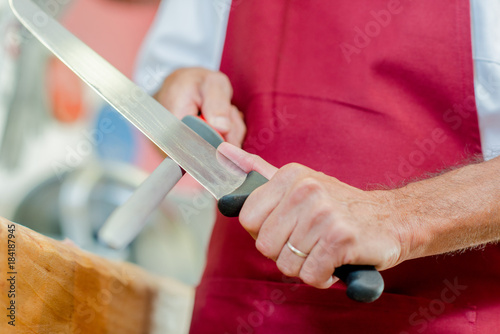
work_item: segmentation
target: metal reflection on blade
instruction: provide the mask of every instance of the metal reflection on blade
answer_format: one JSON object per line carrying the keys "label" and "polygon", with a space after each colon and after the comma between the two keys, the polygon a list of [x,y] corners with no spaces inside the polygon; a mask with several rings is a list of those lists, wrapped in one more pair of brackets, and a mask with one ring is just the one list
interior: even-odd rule
{"label": "metal reflection on blade", "polygon": [[24,26],[65,64],[170,157],[199,182],[217,199],[234,191],[244,182],[246,174],[236,166],[227,160],[223,163],[217,159],[217,150],[185,125],[155,100],[95,52],[77,38],[30,0],[10,0],[10,6],[15,14]]}

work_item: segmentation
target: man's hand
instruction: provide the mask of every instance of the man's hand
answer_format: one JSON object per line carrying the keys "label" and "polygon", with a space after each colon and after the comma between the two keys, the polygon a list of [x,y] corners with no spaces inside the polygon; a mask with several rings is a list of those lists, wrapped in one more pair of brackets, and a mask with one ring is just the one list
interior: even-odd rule
{"label": "man's hand", "polygon": [[177,70],[167,77],[155,97],[159,102],[172,112],[179,118],[189,115],[197,115],[200,111],[208,123],[222,134],[227,141],[232,144],[237,146],[241,146],[246,130],[241,114],[237,108],[231,104],[231,100],[233,92],[231,84],[227,76],[220,72],[216,72],[201,68],[186,68]]}
{"label": "man's hand", "polygon": [[[404,187],[392,190],[364,191],[352,187],[326,175],[297,164],[290,164],[278,169],[259,158],[228,144],[222,144],[218,150],[246,171],[254,170],[271,180],[250,194],[239,215],[241,224],[256,240],[256,247],[264,255],[276,261],[279,269],[288,276],[298,276],[306,283],[319,288],[328,288],[334,281],[331,276],[335,268],[345,264],[373,265],[380,270],[386,269],[410,259],[460,250],[500,240],[500,157],[488,161],[459,168],[436,177],[408,184]],[[302,252],[309,255],[305,258],[295,255],[287,245],[287,241]]]}
{"label": "man's hand", "polygon": [[[336,281],[331,277],[336,267],[346,264],[365,264],[374,265],[379,269],[387,269],[403,261],[406,254],[401,242],[407,230],[398,219],[399,215],[394,212],[393,193],[389,191],[363,191],[352,187],[324,174],[298,164],[289,164],[279,170],[258,157],[247,153],[228,144],[222,144],[218,150],[246,171],[255,170],[270,180],[251,194],[245,203],[239,216],[241,224],[256,240],[256,247],[263,255],[276,261],[280,271],[286,275],[299,277],[306,283],[319,288],[328,288]],[[287,245],[287,241],[308,256],[304,258],[293,253]]]}

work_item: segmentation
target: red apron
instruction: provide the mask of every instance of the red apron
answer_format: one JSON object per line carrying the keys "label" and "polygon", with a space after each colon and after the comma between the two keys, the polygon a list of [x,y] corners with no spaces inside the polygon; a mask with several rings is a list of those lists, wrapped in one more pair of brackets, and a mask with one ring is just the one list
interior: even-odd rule
{"label": "red apron", "polygon": [[[473,86],[469,1],[393,0],[318,1],[296,0],[233,1],[221,70],[230,77],[235,90],[234,102],[245,114],[248,132],[244,147],[279,167],[291,162],[298,162],[362,189],[395,186],[460,163],[468,157],[481,153]],[[437,256],[409,261],[382,273],[386,283],[385,294],[373,304],[359,304],[348,299],[341,282],[326,290],[318,290],[283,276],[272,261],[265,258],[255,249],[254,241],[236,220],[219,217],[212,236],[206,271],[197,292],[191,333],[493,333],[500,324],[500,248],[496,246],[452,256]]]}

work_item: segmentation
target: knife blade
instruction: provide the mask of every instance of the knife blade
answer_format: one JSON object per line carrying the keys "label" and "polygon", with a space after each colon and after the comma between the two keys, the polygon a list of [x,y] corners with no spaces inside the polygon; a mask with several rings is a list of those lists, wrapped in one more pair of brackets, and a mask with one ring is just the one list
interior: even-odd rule
{"label": "knife blade", "polygon": [[11,0],[10,4],[14,13],[24,26],[64,63],[103,98],[143,133],[172,159],[201,184],[217,199],[232,192],[240,186],[246,179],[246,174],[235,165],[221,155],[209,144],[141,89],[99,55],[72,34],[31,0]]}
{"label": "knife blade", "polygon": [[[218,201],[218,207],[222,214],[232,217],[238,216],[241,208],[251,192],[268,181],[265,177],[254,171],[247,174],[225,157],[155,100],[90,48],[72,34],[31,0],[8,0],[15,15],[30,32],[87,84],[162,150],[173,160],[210,192]],[[336,275],[347,284],[347,295],[352,299],[362,302],[371,302],[380,297],[384,286],[384,282],[379,272],[372,266],[345,265],[336,269]]]}

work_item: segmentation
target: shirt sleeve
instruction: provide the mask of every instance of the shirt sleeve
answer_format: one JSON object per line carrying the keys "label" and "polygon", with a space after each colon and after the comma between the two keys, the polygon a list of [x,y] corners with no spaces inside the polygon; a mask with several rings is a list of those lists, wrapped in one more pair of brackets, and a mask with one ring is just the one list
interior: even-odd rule
{"label": "shirt sleeve", "polygon": [[176,69],[184,67],[202,67],[214,70],[219,70],[229,14],[231,7],[231,0],[163,0],[160,5],[155,19],[139,53],[134,78],[135,82],[149,93],[154,94],[160,87],[165,78]]}
{"label": "shirt sleeve", "polygon": [[474,72],[475,78],[474,82],[479,124],[481,135],[482,148],[485,159],[490,159],[500,155],[500,20],[500,1],[496,0],[471,0],[472,29]]}

